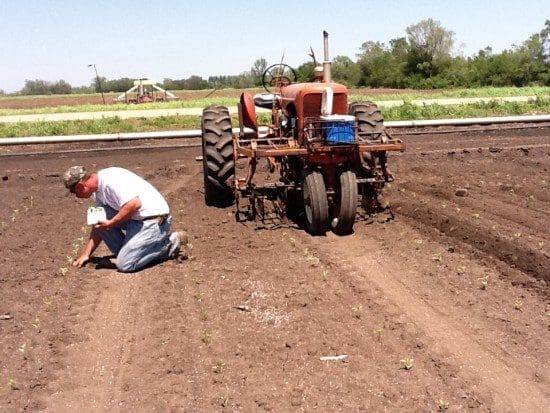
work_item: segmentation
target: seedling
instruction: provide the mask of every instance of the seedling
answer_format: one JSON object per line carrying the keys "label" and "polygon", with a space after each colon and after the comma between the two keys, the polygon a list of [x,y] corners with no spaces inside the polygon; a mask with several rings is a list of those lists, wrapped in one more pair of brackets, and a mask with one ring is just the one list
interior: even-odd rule
{"label": "seedling", "polygon": [[441,204],[441,206],[444,210],[445,209],[447,205],[445,204]]}
{"label": "seedling", "polygon": [[311,266],[315,267],[319,265],[320,261],[318,257],[312,256],[308,256],[307,259]]}
{"label": "seedling", "polygon": [[441,411],[447,410],[449,406],[449,403],[446,401],[442,399],[441,398],[438,402],[438,409]]}
{"label": "seedling", "polygon": [[522,300],[518,299],[517,298],[514,302],[514,308],[519,311],[522,309],[523,304]]}
{"label": "seedling", "polygon": [[227,408],[228,402],[228,397],[226,396],[221,396],[220,399],[220,405],[225,408],[226,406]]}
{"label": "seedling", "polygon": [[487,288],[489,276],[487,274],[486,276],[479,278],[480,284],[480,289],[485,290]]}
{"label": "seedling", "polygon": [[539,249],[542,249],[543,248],[545,244],[544,241],[539,241],[538,244]]}
{"label": "seedling", "polygon": [[529,195],[527,198],[527,199],[529,202],[533,202],[537,199],[533,196],[535,195]]}
{"label": "seedling", "polygon": [[458,214],[461,210],[461,208],[460,207],[456,207],[455,209],[457,212]]}
{"label": "seedling", "polygon": [[203,333],[202,339],[203,343],[207,344],[211,343],[212,339],[212,333],[206,332]]}
{"label": "seedling", "polygon": [[219,374],[223,372],[223,368],[225,364],[220,362],[219,362],[212,366],[212,371],[217,374]]}
{"label": "seedling", "polygon": [[352,307],[352,309],[353,312],[355,317],[359,319],[361,317],[362,309],[362,305],[359,305]]}
{"label": "seedling", "polygon": [[338,286],[335,291],[336,296],[337,295],[340,295],[342,291],[342,287],[340,286]]}
{"label": "seedling", "polygon": [[413,360],[414,359],[406,357],[408,358],[401,359],[400,361],[402,365],[402,369],[409,370],[411,370],[413,366]]}
{"label": "seedling", "polygon": [[477,219],[481,218],[480,217],[480,214],[479,213],[476,213],[472,214],[473,217]]}
{"label": "seedling", "polygon": [[36,316],[35,320],[36,321],[32,324],[35,329],[37,333],[40,333],[41,329],[41,325],[40,320],[38,316]]}
{"label": "seedling", "polygon": [[515,238],[520,238],[522,235],[522,233],[520,232],[515,232],[514,235]]}
{"label": "seedling", "polygon": [[290,237],[289,240],[291,245],[294,246],[296,245],[296,240],[294,238]]}
{"label": "seedling", "polygon": [[327,270],[323,270],[322,276],[322,280],[326,282],[328,278],[328,272]]}
{"label": "seedling", "polygon": [[72,264],[73,261],[73,257],[68,255],[66,257],[68,263],[71,264]]}
{"label": "seedling", "polygon": [[440,252],[435,254],[434,254],[432,258],[434,261],[438,261],[441,262],[443,258],[442,253]]}
{"label": "seedling", "polygon": [[457,268],[457,274],[461,275],[465,273],[466,268],[463,266],[461,266]]}
{"label": "seedling", "polygon": [[414,241],[415,243],[420,245],[421,244],[423,243],[422,239],[415,239]]}
{"label": "seedling", "polygon": [[46,310],[49,310],[51,307],[53,303],[51,300],[48,300],[44,299],[43,302],[46,307]]}
{"label": "seedling", "polygon": [[62,267],[61,269],[60,267],[60,272],[62,276],[65,276],[68,272],[68,268],[64,267]]}
{"label": "seedling", "polygon": [[9,379],[8,383],[8,387],[13,390],[17,390],[18,389],[16,380],[14,379]]}
{"label": "seedling", "polygon": [[373,332],[376,338],[380,341],[381,340],[381,336],[382,328],[380,327],[378,327],[374,329]]}
{"label": "seedling", "polygon": [[23,354],[25,353],[26,349],[26,343],[24,343],[19,346],[18,351]]}
{"label": "seedling", "polygon": [[201,299],[205,294],[204,292],[196,292],[194,295],[195,298],[200,301]]}

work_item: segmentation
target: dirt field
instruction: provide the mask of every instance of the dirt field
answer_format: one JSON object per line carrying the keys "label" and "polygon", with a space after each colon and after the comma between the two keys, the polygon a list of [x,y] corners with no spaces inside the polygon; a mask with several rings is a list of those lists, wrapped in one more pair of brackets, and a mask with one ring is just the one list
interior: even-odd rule
{"label": "dirt field", "polygon": [[[35,96],[4,97],[0,99],[0,109],[32,109],[45,107],[82,105],[93,104],[102,104],[103,100],[100,94],[82,95],[77,96],[69,95]],[[203,99],[208,95],[212,97],[230,97],[238,99],[242,90],[232,89],[225,89],[212,92],[212,90],[205,90],[172,92],[184,101],[189,100]],[[389,94],[401,94],[409,92],[418,94],[419,90],[396,89],[350,89],[350,94],[358,95],[361,94],[376,95]],[[105,93],[105,102],[109,104],[121,94],[119,93]],[[438,90],[422,91],[429,93],[437,93]],[[266,91],[262,89],[257,89],[258,94]]]}
{"label": "dirt field", "polygon": [[[291,224],[271,231],[235,222],[232,209],[207,208],[203,202],[201,165],[194,160],[201,149],[114,151],[0,158],[0,290],[0,411],[296,411],[446,411],[543,412],[550,406],[549,366],[550,197],[548,189],[550,160],[549,129],[403,137],[408,151],[390,157],[390,168],[397,180],[385,192],[395,218],[383,213],[370,221],[357,221],[353,235],[313,237]],[[169,261],[128,276],[94,263],[77,270],[68,265],[86,239],[85,210],[88,203],[68,196],[60,181],[60,173],[75,163],[92,169],[115,165],[130,168],[150,180],[168,198],[174,218],[173,229],[188,229],[193,239],[188,261]],[[0,148],[0,155],[42,148]],[[340,355],[348,357],[327,361],[320,358]],[[455,195],[461,187],[466,196]]]}

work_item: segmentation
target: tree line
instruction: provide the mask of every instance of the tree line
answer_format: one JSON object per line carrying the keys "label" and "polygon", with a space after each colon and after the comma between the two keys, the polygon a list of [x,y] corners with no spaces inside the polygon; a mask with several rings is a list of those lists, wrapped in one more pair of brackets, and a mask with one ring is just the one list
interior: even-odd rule
{"label": "tree line", "polygon": [[[387,44],[376,41],[367,41],[362,44],[354,60],[347,56],[336,56],[332,63],[332,80],[353,87],[367,87],[410,88],[419,89],[494,86],[527,86],[531,85],[550,86],[550,20],[546,20],[542,31],[533,34],[519,45],[515,45],[497,54],[488,46],[471,57],[453,56],[452,52],[455,45],[454,32],[446,29],[437,21],[430,18],[405,28],[405,36],[393,39]],[[268,65],[264,57],[255,61],[250,69],[237,75],[227,75],[211,76],[207,79],[194,75],[186,79],[175,79],[165,78],[161,84],[166,90],[192,90],[230,88],[242,89],[260,86],[262,74]],[[106,92],[124,92],[133,86],[134,79],[125,78],[109,80],[104,77],[94,78],[90,86],[73,87],[63,80],[52,82],[40,80],[25,80],[25,87],[15,94],[30,95]],[[306,62],[296,68],[297,81],[312,81],[314,63]]]}

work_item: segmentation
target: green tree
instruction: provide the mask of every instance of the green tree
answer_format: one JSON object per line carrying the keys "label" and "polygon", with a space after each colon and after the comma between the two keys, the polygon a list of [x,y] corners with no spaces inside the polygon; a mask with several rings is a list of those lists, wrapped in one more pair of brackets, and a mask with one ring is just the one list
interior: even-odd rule
{"label": "green tree", "polygon": [[251,70],[251,75],[253,79],[255,87],[256,86],[261,86],[262,82],[262,77],[268,65],[267,61],[266,59],[262,57],[262,58],[258,59],[254,62],[252,67]]}
{"label": "green tree", "polygon": [[360,81],[361,77],[361,72],[358,64],[352,61],[349,57],[345,56],[338,56],[333,59],[331,70],[333,81],[342,83],[349,87],[354,87],[358,85]]}
{"label": "green tree", "polygon": [[406,28],[407,38],[409,47],[408,60],[406,68],[408,74],[418,74],[426,78],[433,76],[443,69],[448,62],[451,56],[451,52],[454,42],[454,32],[447,30],[441,26],[439,22],[429,18]]}

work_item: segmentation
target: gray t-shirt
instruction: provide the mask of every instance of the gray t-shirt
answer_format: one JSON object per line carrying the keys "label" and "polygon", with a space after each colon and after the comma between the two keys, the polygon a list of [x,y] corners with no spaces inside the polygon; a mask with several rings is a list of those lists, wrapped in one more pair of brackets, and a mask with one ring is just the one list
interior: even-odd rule
{"label": "gray t-shirt", "polygon": [[103,204],[108,205],[118,211],[130,200],[137,197],[141,200],[141,208],[130,219],[139,220],[144,218],[159,215],[169,214],[169,208],[167,203],[163,196],[148,182],[134,173],[123,168],[115,167],[111,167],[97,171],[98,179],[98,188],[94,195],[95,199],[96,205]]}

